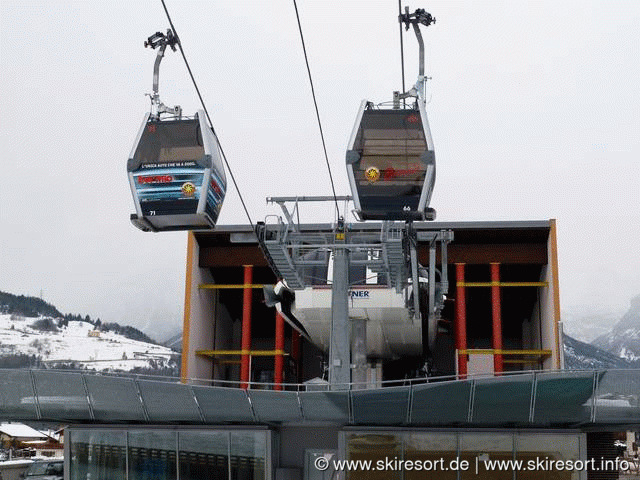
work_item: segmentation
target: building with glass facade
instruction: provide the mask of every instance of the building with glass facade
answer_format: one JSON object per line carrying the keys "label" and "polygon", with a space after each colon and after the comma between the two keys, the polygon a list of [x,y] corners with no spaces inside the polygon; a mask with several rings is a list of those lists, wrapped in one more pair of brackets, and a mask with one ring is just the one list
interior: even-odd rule
{"label": "building with glass facade", "polygon": [[266,479],[271,467],[272,434],[268,429],[238,429],[166,428],[70,427],[67,433],[69,478],[75,480],[98,479],[123,480],[231,479]]}
{"label": "building with glass facade", "polygon": [[[321,346],[278,323],[274,308],[267,305],[261,287],[278,281],[251,229],[221,226],[214,232],[189,233],[183,344],[182,379],[153,379],[57,371],[0,370],[0,411],[6,420],[65,423],[65,480],[220,479],[311,480],[348,479],[601,479],[618,478],[614,432],[640,427],[640,370],[566,371],[562,369],[555,221],[427,224],[417,226],[417,256],[421,263],[429,262],[431,230],[452,232],[447,261],[436,263],[441,280],[446,270],[451,283],[439,321],[435,347],[429,350],[431,371],[420,370],[424,356],[376,357],[366,350],[367,384],[329,385],[323,378],[328,353]],[[327,281],[329,274],[316,256],[311,276]],[[367,234],[367,225],[353,227],[352,234]],[[380,285],[365,284],[361,291]],[[326,289],[320,282],[310,288]],[[326,227],[308,226],[318,232]],[[368,298],[362,293],[354,302]]]}
{"label": "building with glass facade", "polygon": [[[318,447],[322,443],[299,434],[314,436],[313,429],[294,432],[265,429],[142,428],[124,429],[111,426],[102,428],[73,427],[68,430],[68,470],[70,480],[102,479],[119,480],[178,480],[241,479],[252,480],[278,478],[328,479],[340,476],[352,479],[414,479],[433,478],[444,479],[472,478],[495,479],[584,479],[585,469],[582,463],[573,463],[587,458],[586,434],[574,432],[510,432],[506,431],[472,432],[428,431],[418,429],[345,429],[337,432],[338,448]],[[356,466],[350,469],[335,469],[338,459],[344,459]],[[287,443],[295,439],[317,445],[317,449]],[[295,467],[273,467],[285,461],[298,463]],[[318,432],[320,437],[336,434],[321,427]],[[516,461],[511,465],[494,466],[505,461]],[[280,442],[286,451],[277,452]],[[562,470],[556,466],[564,461]],[[325,470],[323,460],[329,460]]]}

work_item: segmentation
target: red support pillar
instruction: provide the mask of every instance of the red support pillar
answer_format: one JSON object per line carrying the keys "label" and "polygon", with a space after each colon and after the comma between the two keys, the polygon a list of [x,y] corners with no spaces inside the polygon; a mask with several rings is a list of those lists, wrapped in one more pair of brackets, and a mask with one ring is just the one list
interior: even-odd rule
{"label": "red support pillar", "polygon": [[291,347],[291,352],[292,358],[294,362],[295,368],[295,377],[297,382],[300,382],[301,375],[300,354],[300,333],[296,330],[292,328]]}
{"label": "red support pillar", "polygon": [[252,265],[244,265],[243,313],[242,322],[242,343],[241,348],[242,352],[241,359],[241,375],[240,373],[241,388],[247,389],[250,381],[250,361],[251,339],[251,320],[252,298],[252,289],[250,286],[252,283]]}
{"label": "red support pillar", "polygon": [[[464,284],[465,280],[465,264],[461,263],[456,263],[456,282],[457,286],[456,295],[455,339],[455,344],[458,351],[467,349],[466,318],[466,305],[465,288]],[[458,366],[458,373],[461,378],[465,378],[467,374],[467,366],[468,356],[465,354],[458,354],[457,362]]]}
{"label": "red support pillar", "polygon": [[284,319],[276,309],[275,341],[275,349],[276,351],[274,361],[274,376],[275,390],[282,390],[283,377],[284,357],[283,358],[285,339],[285,334]]}
{"label": "red support pillar", "polygon": [[[502,334],[501,307],[500,276],[500,263],[491,263],[491,279],[492,303],[493,337],[493,349],[501,351],[503,347]],[[494,353],[494,373],[499,374],[503,372],[503,355],[500,353]]]}

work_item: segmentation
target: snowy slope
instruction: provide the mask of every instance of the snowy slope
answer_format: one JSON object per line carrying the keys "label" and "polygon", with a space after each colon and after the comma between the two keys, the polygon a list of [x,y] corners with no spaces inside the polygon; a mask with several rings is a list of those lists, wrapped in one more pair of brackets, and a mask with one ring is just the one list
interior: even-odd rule
{"label": "snowy slope", "polygon": [[52,365],[74,362],[77,367],[98,370],[121,370],[128,371],[136,367],[144,368],[152,366],[167,367],[173,362],[172,358],[176,353],[166,347],[129,339],[113,332],[105,332],[93,333],[94,325],[81,321],[69,321],[67,326],[60,327],[55,331],[41,331],[31,326],[40,319],[7,314],[0,315],[0,357],[19,354],[34,355],[41,358],[42,363]]}
{"label": "snowy slope", "polygon": [[638,362],[640,359],[640,295],[631,300],[629,309],[611,331],[595,339],[591,344],[603,349],[615,355],[625,359],[631,362]]}
{"label": "snowy slope", "polygon": [[629,362],[623,359],[592,345],[576,340],[568,335],[564,335],[564,347],[565,369],[606,369],[631,368],[632,366]]}

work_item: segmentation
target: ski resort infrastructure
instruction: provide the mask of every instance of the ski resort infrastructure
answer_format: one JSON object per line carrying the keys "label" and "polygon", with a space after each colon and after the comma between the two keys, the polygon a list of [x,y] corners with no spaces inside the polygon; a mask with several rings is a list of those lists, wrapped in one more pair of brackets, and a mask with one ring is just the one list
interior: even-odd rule
{"label": "ski resort infrastructure", "polygon": [[[223,225],[217,222],[228,190],[236,183],[191,69],[191,77],[203,107],[192,113],[162,102],[159,91],[160,66],[165,54],[178,51],[189,66],[180,38],[163,0],[170,28],[150,35],[144,45],[155,52],[150,112],[145,112],[125,168],[133,200],[132,225],[145,232],[187,231],[181,380],[79,372],[26,369],[0,369],[0,416],[6,421],[65,423],[65,479],[375,479],[382,478],[595,479],[617,478],[628,466],[614,444],[617,432],[640,427],[640,371],[608,369],[579,371],[564,369],[556,220],[552,219],[510,221],[440,222],[431,200],[436,181],[436,148],[429,123],[423,34],[437,19],[423,9],[399,8],[399,31],[414,36],[418,46],[418,76],[414,84],[391,93],[388,98],[361,101],[344,155],[351,195],[337,195],[333,181],[327,196],[268,197],[273,213],[254,223],[243,201],[249,224]],[[324,139],[297,3],[293,1],[323,145]],[[321,222],[306,221],[305,208],[318,203],[328,205],[334,213]]]}

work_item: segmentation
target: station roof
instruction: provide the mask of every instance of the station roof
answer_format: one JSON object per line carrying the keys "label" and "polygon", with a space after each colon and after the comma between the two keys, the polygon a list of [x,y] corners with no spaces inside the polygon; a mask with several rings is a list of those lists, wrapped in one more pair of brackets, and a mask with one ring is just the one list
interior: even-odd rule
{"label": "station roof", "polygon": [[[445,230],[452,230],[455,238],[448,246],[449,263],[486,264],[493,262],[508,264],[537,265],[545,265],[548,260],[547,249],[551,227],[554,220],[529,220],[527,221],[478,221],[456,222],[414,222],[413,227],[418,233],[418,245],[423,247],[421,256],[425,256],[428,241],[420,241],[420,232],[431,232]],[[200,249],[200,267],[229,267],[250,264],[257,266],[268,266],[267,262],[259,248],[257,239],[250,225],[218,225],[214,231],[197,231],[193,232]],[[381,222],[356,222],[348,225],[348,232],[366,232],[379,231],[382,227]],[[332,232],[335,226],[328,223],[298,224],[300,232]],[[224,246],[224,256],[219,250]]]}
{"label": "station roof", "polygon": [[[413,227],[418,231],[429,231],[452,230],[465,236],[480,237],[486,240],[539,240],[546,240],[550,229],[552,220],[526,220],[524,221],[471,221],[449,222],[414,222]],[[238,234],[235,238],[236,242],[256,243],[257,240],[250,225],[245,224],[239,225],[219,225],[212,231],[193,231],[200,243],[205,245],[207,240],[222,237],[232,238],[232,234]],[[380,230],[382,224],[378,222],[357,222],[348,224],[349,231],[373,231]],[[302,231],[322,231],[331,232],[336,226],[329,223],[302,223],[298,225]],[[400,226],[403,222],[396,222]]]}

